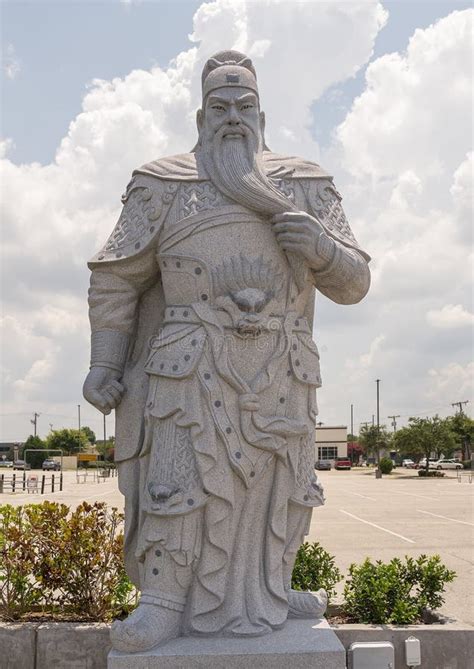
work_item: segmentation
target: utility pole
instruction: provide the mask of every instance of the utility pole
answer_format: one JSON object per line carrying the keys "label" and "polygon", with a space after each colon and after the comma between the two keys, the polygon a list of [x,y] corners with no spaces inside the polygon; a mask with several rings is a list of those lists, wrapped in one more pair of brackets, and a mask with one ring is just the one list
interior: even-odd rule
{"label": "utility pole", "polygon": [[[104,446],[104,450],[105,452],[106,436],[106,416],[107,415],[103,414],[103,436]],[[104,454],[105,456],[105,453]]]}
{"label": "utility pole", "polygon": [[464,413],[462,407],[464,405],[470,402],[467,400],[465,401],[460,401],[452,403],[450,404],[454,407],[458,406],[459,408],[458,412],[459,414],[463,414]]}
{"label": "utility pole", "polygon": [[37,435],[37,419],[39,418],[40,414],[35,412],[33,415],[34,416],[32,420],[31,418],[30,421],[34,426],[34,437],[38,436]]}
{"label": "utility pole", "polygon": [[353,404],[351,404],[351,463],[353,464],[354,459],[353,444]]}
{"label": "utility pole", "polygon": [[81,405],[79,404],[77,405],[78,411],[78,426],[79,432],[81,429]]}
{"label": "utility pole", "polygon": [[377,463],[379,468],[380,458],[380,454],[379,450],[380,446],[379,442],[380,436],[380,401],[379,393],[380,379],[376,379],[376,403],[377,425],[377,445],[376,449],[377,457]]}
{"label": "utility pole", "polygon": [[397,424],[396,418],[401,417],[400,415],[396,415],[390,416],[391,415],[387,416],[392,419],[392,423],[394,433],[396,432]]}
{"label": "utility pole", "polygon": [[377,433],[379,433],[380,423],[380,416],[379,407],[380,409],[379,402],[379,393],[380,379],[376,379],[376,386],[377,392],[376,390],[376,395],[377,409],[376,407],[377,413]]}
{"label": "utility pole", "polygon": [[50,432],[54,431],[53,430],[53,424],[51,423],[49,423],[50,428]]}

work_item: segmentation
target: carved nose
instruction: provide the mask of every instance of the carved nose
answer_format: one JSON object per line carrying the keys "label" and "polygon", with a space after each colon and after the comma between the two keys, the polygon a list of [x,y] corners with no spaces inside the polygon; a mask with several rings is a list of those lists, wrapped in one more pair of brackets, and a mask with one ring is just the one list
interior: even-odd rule
{"label": "carved nose", "polygon": [[240,119],[238,114],[235,108],[231,106],[230,110],[228,122],[229,125],[240,125]]}

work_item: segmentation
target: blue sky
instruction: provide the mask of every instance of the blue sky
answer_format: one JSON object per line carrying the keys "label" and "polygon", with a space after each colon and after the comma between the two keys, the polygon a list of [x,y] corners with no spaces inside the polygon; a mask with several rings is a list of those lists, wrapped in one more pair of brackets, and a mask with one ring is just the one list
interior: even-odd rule
{"label": "blue sky", "polygon": [[[67,131],[70,121],[80,111],[82,99],[87,85],[94,78],[110,79],[124,76],[134,68],[150,68],[154,63],[164,67],[179,52],[189,47],[188,35],[192,30],[193,14],[201,3],[197,1],[178,0],[134,3],[114,2],[64,1],[60,2],[2,2],[2,40],[4,45],[13,44],[21,69],[17,77],[11,81],[2,70],[3,103],[2,114],[2,135],[13,139],[15,145],[9,156],[16,162],[40,161],[43,165],[53,159],[58,143]],[[397,0],[383,3],[390,13],[390,19],[375,41],[374,57],[406,48],[409,38],[416,28],[424,28],[453,10],[471,7],[472,3],[464,1]],[[331,131],[343,118],[352,101],[363,89],[364,67],[356,77],[330,89],[313,107],[314,117],[313,134],[322,145],[328,144]]]}
{"label": "blue sky", "polygon": [[211,0],[207,2],[1,2],[3,55],[1,115],[2,158],[0,162],[2,235],[2,373],[0,442],[27,438],[33,411],[40,412],[40,435],[53,427],[76,426],[77,404],[81,403],[83,422],[100,431],[103,418],[81,398],[82,381],[88,365],[87,262],[109,235],[120,212],[120,198],[132,169],[148,160],[189,149],[195,142],[194,114],[199,102],[199,75],[205,59],[220,48],[236,47],[250,53],[257,67],[270,144],[273,150],[317,160],[334,176],[355,235],[372,256],[372,289],[361,304],[343,308],[318,295],[314,333],[322,354],[323,386],[319,394],[320,418],[325,424],[347,424],[353,402],[357,426],[375,413],[375,378],[381,378],[381,418],[400,413],[400,425],[412,415],[452,414],[451,402],[470,399],[467,410],[472,412],[474,364],[472,360],[472,194],[472,11],[470,2],[355,0],[339,2],[259,0]]}

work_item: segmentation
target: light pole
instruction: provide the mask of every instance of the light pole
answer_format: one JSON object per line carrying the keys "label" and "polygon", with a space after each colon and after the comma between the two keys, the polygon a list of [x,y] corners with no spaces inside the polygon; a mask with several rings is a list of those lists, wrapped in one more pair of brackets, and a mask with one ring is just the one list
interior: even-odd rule
{"label": "light pole", "polygon": [[77,405],[78,411],[78,429],[80,432],[81,428],[81,405],[79,404]]}

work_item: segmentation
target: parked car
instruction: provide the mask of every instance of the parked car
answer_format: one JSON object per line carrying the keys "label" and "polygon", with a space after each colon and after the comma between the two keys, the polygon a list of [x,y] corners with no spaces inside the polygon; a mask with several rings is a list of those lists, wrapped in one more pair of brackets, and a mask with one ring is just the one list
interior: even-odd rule
{"label": "parked car", "polygon": [[61,466],[60,462],[50,458],[47,458],[42,464],[42,470],[44,471],[48,471],[50,470],[55,471],[59,471],[61,470]]}
{"label": "parked car", "polygon": [[17,460],[13,462],[13,469],[16,470],[30,470],[31,468],[32,467],[23,460]]}
{"label": "parked car", "polygon": [[413,460],[411,459],[403,459],[402,462],[402,467],[405,468],[414,468],[415,466],[415,464]]}
{"label": "parked car", "polygon": [[[426,468],[426,458],[422,458],[416,466],[416,468],[422,469]],[[436,458],[429,458],[429,468],[435,468],[436,464],[438,463],[438,459]]]}
{"label": "parked car", "polygon": [[336,470],[343,469],[351,469],[351,463],[350,459],[346,456],[339,456],[335,458],[335,468]]}
{"label": "parked car", "polygon": [[13,466],[13,462],[8,460],[0,460],[0,469],[1,467],[6,468],[12,468]]}
{"label": "parked car", "polygon": [[463,464],[459,460],[452,458],[454,459],[442,459],[436,462],[434,466],[439,470],[444,469],[453,469],[457,470],[459,469],[463,469]]}
{"label": "parked car", "polygon": [[317,460],[315,464],[315,469],[320,470],[331,470],[331,462],[327,460]]}

